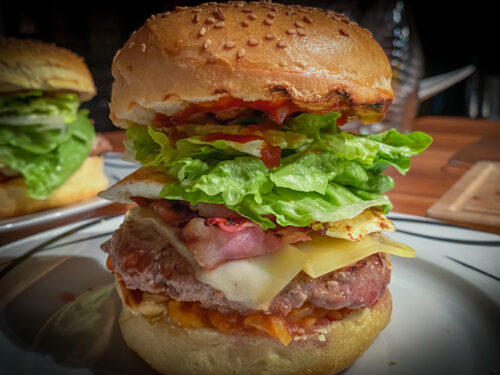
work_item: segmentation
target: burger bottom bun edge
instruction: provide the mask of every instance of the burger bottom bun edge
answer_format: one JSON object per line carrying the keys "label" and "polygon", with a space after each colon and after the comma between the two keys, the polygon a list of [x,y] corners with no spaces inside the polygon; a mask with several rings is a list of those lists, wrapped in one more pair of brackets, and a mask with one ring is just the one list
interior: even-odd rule
{"label": "burger bottom bun edge", "polygon": [[214,329],[204,328],[184,328],[170,322],[165,318],[153,323],[142,315],[124,305],[119,320],[120,327],[126,344],[156,370],[163,374],[334,374],[351,365],[372,343],[378,334],[390,321],[392,306],[391,294],[387,288],[383,297],[370,306],[358,309],[341,320],[332,322],[320,331],[293,341],[286,347],[277,339],[265,336],[235,335],[224,334]]}

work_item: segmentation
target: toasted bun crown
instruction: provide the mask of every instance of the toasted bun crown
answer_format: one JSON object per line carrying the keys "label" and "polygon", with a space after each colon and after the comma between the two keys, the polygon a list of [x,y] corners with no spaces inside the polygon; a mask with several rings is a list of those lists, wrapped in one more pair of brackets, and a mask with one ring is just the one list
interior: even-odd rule
{"label": "toasted bun crown", "polygon": [[366,122],[380,120],[394,97],[390,84],[391,68],[387,58],[379,44],[373,39],[371,33],[339,14],[310,7],[289,6],[265,2],[229,2],[225,3],[206,3],[196,7],[178,7],[175,11],[153,16],[138,31],[133,34],[123,48],[116,54],[112,69],[114,80],[111,105],[111,118],[116,125],[125,127],[132,122],[143,124],[151,123],[154,113],[162,113],[168,116],[178,113],[193,103],[214,101],[224,96],[231,96],[245,101],[289,99],[303,111],[322,112],[341,110]]}
{"label": "toasted bun crown", "polygon": [[90,100],[95,95],[96,91],[92,77],[82,58],[67,49],[39,41],[10,38],[0,38],[0,93],[6,93],[30,90],[55,91],[73,92],[77,93],[82,101]]}

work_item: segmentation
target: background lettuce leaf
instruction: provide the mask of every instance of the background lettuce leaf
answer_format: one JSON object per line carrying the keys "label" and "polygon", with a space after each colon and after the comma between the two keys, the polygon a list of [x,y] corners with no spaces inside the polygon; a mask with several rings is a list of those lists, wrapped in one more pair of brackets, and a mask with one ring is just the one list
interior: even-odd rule
{"label": "background lettuce leaf", "polygon": [[76,120],[67,125],[64,138],[46,153],[39,153],[33,152],[22,147],[17,147],[11,143],[0,145],[0,164],[4,164],[13,169],[18,171],[23,175],[28,191],[28,196],[37,199],[45,199],[57,188],[63,184],[81,165],[86,158],[90,150],[95,134],[93,126],[88,118],[88,111],[82,110],[77,113]]}

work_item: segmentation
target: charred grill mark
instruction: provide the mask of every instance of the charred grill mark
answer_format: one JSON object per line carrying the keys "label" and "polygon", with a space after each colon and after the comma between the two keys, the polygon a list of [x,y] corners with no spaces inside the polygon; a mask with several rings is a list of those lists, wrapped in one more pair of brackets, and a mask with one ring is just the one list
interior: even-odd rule
{"label": "charred grill mark", "polygon": [[269,90],[269,92],[273,94],[277,94],[281,97],[290,99],[292,98],[288,91],[286,87],[282,86],[272,86]]}

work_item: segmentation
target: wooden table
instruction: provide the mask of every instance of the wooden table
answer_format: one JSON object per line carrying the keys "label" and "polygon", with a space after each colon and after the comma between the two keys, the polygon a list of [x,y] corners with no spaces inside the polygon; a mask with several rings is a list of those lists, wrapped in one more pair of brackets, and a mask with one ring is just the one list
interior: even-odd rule
{"label": "wooden table", "polygon": [[[466,164],[455,166],[450,165],[449,161],[458,151],[484,137],[500,137],[500,121],[470,120],[472,119],[445,117],[424,117],[416,120],[412,129],[423,131],[429,134],[434,138],[434,142],[426,152],[412,159],[412,166],[410,172],[405,176],[400,176],[394,169],[390,168],[385,172],[395,179],[395,188],[387,194],[394,205],[394,211],[422,216],[426,216],[427,209],[465,173],[470,165]],[[115,204],[81,215],[71,217],[42,226],[25,230],[19,233],[12,232],[0,238],[0,244],[6,243],[40,231],[88,218],[99,217],[122,213],[128,209],[128,205]],[[124,136],[123,132],[117,131],[105,134],[113,145],[115,151],[123,151],[122,141]],[[500,233],[500,229],[486,226],[471,225],[466,223],[454,222],[455,224],[490,232]]]}
{"label": "wooden table", "polygon": [[[407,175],[401,176],[394,169],[390,168],[385,172],[395,179],[395,188],[387,193],[394,205],[394,211],[422,216],[426,216],[427,211],[468,169],[473,164],[454,159],[454,155],[465,147],[470,145],[485,137],[496,140],[500,150],[500,121],[491,121],[449,117],[422,117],[415,121],[413,129],[425,132],[432,136],[434,140],[433,144],[422,154],[412,159],[411,168]],[[478,225],[455,221],[454,224],[484,231],[500,233],[500,228]],[[455,161],[453,166],[449,160]]]}

